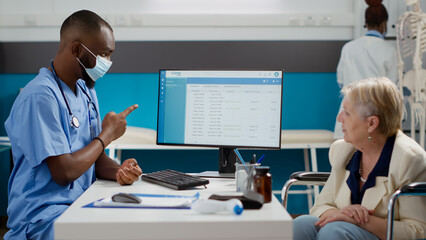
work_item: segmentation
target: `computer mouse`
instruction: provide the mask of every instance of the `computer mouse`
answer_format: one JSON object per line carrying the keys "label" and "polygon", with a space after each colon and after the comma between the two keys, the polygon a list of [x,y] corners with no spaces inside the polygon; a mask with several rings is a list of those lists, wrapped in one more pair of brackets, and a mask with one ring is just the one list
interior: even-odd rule
{"label": "computer mouse", "polygon": [[112,196],[112,200],[113,202],[126,203],[141,203],[142,200],[137,196],[133,194],[129,193],[125,193],[121,192],[122,193],[118,193]]}

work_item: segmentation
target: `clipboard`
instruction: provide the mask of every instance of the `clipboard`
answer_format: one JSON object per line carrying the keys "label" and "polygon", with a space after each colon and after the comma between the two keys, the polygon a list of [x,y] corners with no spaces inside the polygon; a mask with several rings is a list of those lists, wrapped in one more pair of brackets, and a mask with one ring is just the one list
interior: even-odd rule
{"label": "clipboard", "polygon": [[134,208],[169,209],[190,209],[192,203],[199,199],[200,195],[198,191],[194,196],[174,195],[149,194],[131,193],[141,198],[141,203],[121,203],[112,201],[111,197],[100,199],[83,206],[83,208]]}

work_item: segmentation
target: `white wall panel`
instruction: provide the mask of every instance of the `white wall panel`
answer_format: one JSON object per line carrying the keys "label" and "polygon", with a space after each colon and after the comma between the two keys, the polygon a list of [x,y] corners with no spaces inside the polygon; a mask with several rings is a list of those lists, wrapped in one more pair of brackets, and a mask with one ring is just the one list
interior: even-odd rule
{"label": "white wall panel", "polygon": [[[121,36],[117,36],[117,40],[248,40],[264,39],[277,40],[321,40],[325,39],[350,40],[365,33],[364,22],[364,12],[367,5],[361,0],[121,0],[75,0],[71,1],[57,0],[0,0],[0,41],[57,41],[57,37],[53,38],[63,20],[73,12],[82,9],[88,9],[96,12],[107,20],[114,27],[115,31],[126,33]],[[395,36],[395,31],[392,27],[400,14],[406,10],[404,0],[382,0],[390,13],[388,36]],[[34,34],[38,29],[45,34],[40,35]],[[426,6],[426,1],[421,0],[422,7]],[[196,34],[202,29],[203,35]],[[170,34],[163,32],[167,28]]]}
{"label": "white wall panel", "polygon": [[49,14],[53,12],[54,10],[54,0],[0,0],[1,3],[0,14]]}

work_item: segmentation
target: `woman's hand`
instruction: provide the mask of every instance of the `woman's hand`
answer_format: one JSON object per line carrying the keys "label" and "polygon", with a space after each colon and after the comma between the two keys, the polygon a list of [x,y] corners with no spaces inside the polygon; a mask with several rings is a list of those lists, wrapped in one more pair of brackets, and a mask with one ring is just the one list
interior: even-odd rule
{"label": "woman's hand", "polygon": [[342,211],[338,209],[330,209],[326,211],[320,216],[320,220],[319,220],[314,224],[321,227],[322,227],[326,225],[328,223],[336,221],[343,221],[351,223],[356,224],[354,218],[350,217],[347,215],[342,213]]}
{"label": "woman's hand", "polygon": [[128,159],[124,161],[118,170],[116,174],[116,178],[118,183],[121,185],[129,185],[138,180],[142,173],[142,171],[138,164],[136,160],[132,158],[133,159]]}
{"label": "woman's hand", "polygon": [[369,210],[366,208],[358,204],[354,204],[340,209],[340,212],[354,219],[357,224],[363,224],[368,222],[369,220],[369,215],[373,214],[374,210]]}
{"label": "woman's hand", "polygon": [[[365,214],[364,207],[357,205],[351,205],[341,209],[329,209],[322,213],[319,220],[314,224],[317,226],[323,227],[327,224],[331,222],[340,221],[344,221],[358,226],[372,233],[381,239],[386,239],[386,230],[387,225],[387,220],[373,215],[372,216],[373,210],[367,210],[369,215],[368,216],[368,220],[361,224],[357,223],[355,219],[355,214],[359,214],[359,211],[364,212],[361,214]],[[347,216],[347,213],[353,214],[354,217]]]}

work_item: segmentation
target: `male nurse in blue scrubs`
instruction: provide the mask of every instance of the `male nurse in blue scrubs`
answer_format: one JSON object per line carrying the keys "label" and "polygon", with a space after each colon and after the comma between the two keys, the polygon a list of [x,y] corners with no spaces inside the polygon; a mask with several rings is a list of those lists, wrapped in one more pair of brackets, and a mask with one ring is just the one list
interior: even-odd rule
{"label": "male nurse in blue scrubs", "polygon": [[127,185],[137,181],[142,172],[135,159],[128,159],[120,165],[116,163],[105,154],[104,150],[107,145],[124,134],[126,127],[126,116],[138,107],[134,105],[117,114],[113,112],[107,113],[100,125],[98,100],[94,89],[95,81],[103,76],[108,70],[112,63],[110,59],[115,47],[113,31],[109,24],[93,12],[83,10],[74,13],[65,20],[60,31],[60,45],[56,56],[48,68],[41,68],[39,74],[24,88],[15,101],[5,126],[12,145],[14,167],[10,177],[8,186],[9,202],[7,211],[9,217],[7,225],[10,230],[5,234],[4,239],[53,239],[53,221],[71,205],[97,178],[117,181],[120,185]]}

